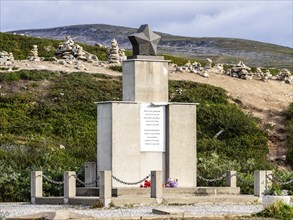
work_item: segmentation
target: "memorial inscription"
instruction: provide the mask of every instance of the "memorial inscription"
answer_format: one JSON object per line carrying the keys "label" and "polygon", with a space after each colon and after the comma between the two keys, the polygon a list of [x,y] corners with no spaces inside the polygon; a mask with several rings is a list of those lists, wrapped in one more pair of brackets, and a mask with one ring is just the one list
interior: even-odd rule
{"label": "memorial inscription", "polygon": [[151,104],[141,104],[141,122],[140,126],[141,130],[141,151],[155,151],[164,152],[165,150],[165,134],[166,130],[165,125],[165,106],[154,106]]}

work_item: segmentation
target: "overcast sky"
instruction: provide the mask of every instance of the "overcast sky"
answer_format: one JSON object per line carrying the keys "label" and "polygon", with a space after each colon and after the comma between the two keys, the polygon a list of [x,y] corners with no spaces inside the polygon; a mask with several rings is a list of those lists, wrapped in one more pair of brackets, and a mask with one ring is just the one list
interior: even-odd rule
{"label": "overcast sky", "polygon": [[239,38],[259,41],[293,47],[293,0],[267,0],[263,1],[251,0],[242,1],[234,0],[225,1],[219,0],[167,1],[157,1],[153,0],[145,1],[136,0],[130,1],[119,0],[115,1],[85,0],[0,0],[1,4],[1,19],[0,28],[1,32],[24,29],[29,29],[46,28],[80,24],[108,24],[138,28],[142,24],[149,24],[153,30],[178,35],[200,37],[224,37]]}

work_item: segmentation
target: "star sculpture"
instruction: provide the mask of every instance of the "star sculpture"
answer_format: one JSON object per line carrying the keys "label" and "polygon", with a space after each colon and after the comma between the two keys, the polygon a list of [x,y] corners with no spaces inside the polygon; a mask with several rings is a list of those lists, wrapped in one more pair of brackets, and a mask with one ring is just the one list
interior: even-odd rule
{"label": "star sculpture", "polygon": [[150,30],[149,25],[145,24],[146,25],[141,25],[137,32],[129,36],[128,37],[133,47],[133,56],[140,55],[145,55],[156,56],[157,54],[157,45],[159,42],[161,38],[161,37]]}

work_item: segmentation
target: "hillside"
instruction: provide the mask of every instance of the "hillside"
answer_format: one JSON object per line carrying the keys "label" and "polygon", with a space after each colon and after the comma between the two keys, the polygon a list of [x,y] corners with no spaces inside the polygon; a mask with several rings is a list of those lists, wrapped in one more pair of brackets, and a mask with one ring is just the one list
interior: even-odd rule
{"label": "hillside", "polygon": [[[202,38],[178,36],[157,32],[163,37],[159,45],[159,53],[168,54],[196,59],[203,62],[208,57],[212,59],[217,63],[235,63],[241,60],[250,66],[255,66],[285,68],[293,69],[293,49],[287,47],[242,39],[222,38],[214,38],[206,37]],[[116,38],[120,47],[128,49],[130,48],[130,44],[127,38],[127,36],[135,32],[137,29],[125,27],[100,24],[91,24],[87,25],[80,25],[60,27],[45,29],[19,30],[11,31],[11,33],[24,34],[30,36],[45,38],[64,40],[66,36],[70,35],[75,41],[82,42],[94,45],[98,43],[109,46],[112,38]]]}
{"label": "hillside", "polygon": [[[0,192],[0,201],[25,201],[29,199],[29,175],[32,170],[43,170],[45,174],[56,180],[61,180],[63,170],[74,170],[79,171],[85,161],[96,161],[96,101],[121,100],[121,74],[106,67],[96,66],[91,63],[82,62],[87,71],[77,72],[75,65],[62,65],[52,61],[45,61],[33,62],[25,60],[17,60],[13,65],[19,69],[12,71],[0,70],[0,169],[4,171],[0,177]],[[195,74],[174,72],[174,67],[169,66],[169,98],[171,102],[195,102],[200,103],[197,110],[198,164],[198,172],[209,178],[213,178],[230,169],[237,170],[243,179],[247,181],[252,181],[254,169],[275,169],[278,177],[284,181],[291,179],[293,174],[282,169],[293,162],[289,157],[285,165],[282,157],[292,146],[292,104],[286,114],[283,113],[292,101],[292,85],[284,84],[277,81],[264,82],[255,80],[243,80],[213,73],[207,79]],[[43,48],[50,43],[52,47],[58,45],[58,41],[0,33],[0,39],[6,39],[5,43],[0,41],[0,52],[4,46],[7,51],[18,51],[18,58],[25,57],[33,44],[39,44]],[[62,194],[62,189],[45,183],[44,187],[45,195],[58,195]],[[99,47],[85,45],[85,49],[97,55],[105,55],[106,51]],[[240,181],[239,185],[244,193],[252,192],[253,188]],[[222,185],[222,182],[206,183],[198,179],[199,185]],[[47,54],[45,49],[41,49],[39,55],[45,54],[48,58],[53,55],[54,49]],[[217,138],[213,138],[220,130],[225,131]],[[276,167],[270,160],[280,163],[281,167]],[[288,190],[293,190],[292,186],[288,185]],[[286,144],[288,133],[289,145]],[[187,60],[177,58],[182,62]]]}

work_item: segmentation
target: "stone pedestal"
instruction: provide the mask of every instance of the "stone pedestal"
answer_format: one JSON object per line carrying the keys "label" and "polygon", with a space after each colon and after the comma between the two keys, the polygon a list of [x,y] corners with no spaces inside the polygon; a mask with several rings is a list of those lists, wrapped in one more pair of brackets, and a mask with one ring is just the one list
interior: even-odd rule
{"label": "stone pedestal", "polygon": [[196,186],[196,122],[196,105],[180,103],[169,103],[168,108],[167,118],[168,122],[167,148],[166,155],[166,174],[165,181],[167,178],[178,179],[179,187],[192,187]]}
{"label": "stone pedestal", "polygon": [[112,176],[111,171],[107,170],[100,172],[100,199],[104,206],[105,207],[109,207],[110,202],[111,204],[112,194]]}
{"label": "stone pedestal", "polygon": [[85,165],[85,183],[86,183],[85,187],[96,187],[97,183],[95,182],[97,178],[97,173],[96,169],[97,165],[95,162],[86,162]]}
{"label": "stone pedestal", "polygon": [[[149,107],[152,109],[163,107],[165,114],[161,114],[163,118],[157,120],[164,120],[164,126],[151,136],[147,136],[148,128],[144,129],[146,125],[142,118],[144,117],[142,109],[145,109],[145,103],[125,102],[109,102],[105,103],[98,103],[98,148],[97,152],[98,164],[98,172],[105,170],[112,170],[112,175],[126,182],[135,182],[149,175],[152,170],[161,170],[163,173],[163,183],[170,177],[178,180],[181,187],[192,187],[196,186],[196,105],[191,105],[176,103],[161,104],[158,106]],[[125,185],[113,180],[113,187],[129,187],[132,185]],[[153,142],[155,147],[147,145],[149,142]]]}
{"label": "stone pedestal", "polygon": [[271,175],[272,173],[272,171],[268,170],[257,170],[255,171],[254,172],[254,195],[257,196],[262,196],[263,192],[264,194],[265,189],[270,187],[272,183],[267,176]]}
{"label": "stone pedestal", "polygon": [[43,180],[42,171],[32,171],[31,174],[31,203],[34,204],[36,203],[36,198],[42,197],[43,195]]}
{"label": "stone pedestal", "polygon": [[[164,162],[164,152],[153,152],[141,151],[140,111],[141,104],[132,102],[111,102],[107,103],[98,103],[98,148],[97,152],[98,166],[98,172],[105,170],[112,170],[112,175],[126,182],[135,182],[149,175],[151,170],[163,170]],[[113,187],[128,187],[124,185],[114,180],[113,183]]]}
{"label": "stone pedestal", "polygon": [[162,183],[165,183],[168,178],[178,179],[179,187],[196,187],[196,105],[191,103],[168,103],[168,62],[161,57],[136,55],[133,59],[129,59],[123,62],[123,101],[115,102],[106,102],[98,103],[97,111],[98,115],[97,154],[97,173],[106,170],[111,170],[113,176],[117,178],[112,183],[113,187],[132,187],[134,186],[121,183],[117,179],[130,183],[136,182],[150,175],[151,170],[162,171]]}
{"label": "stone pedestal", "polygon": [[151,59],[135,59],[127,60],[123,62],[123,101],[149,102],[168,102],[168,61],[155,59]]}
{"label": "stone pedestal", "polygon": [[76,172],[74,171],[67,171],[63,173],[64,183],[64,204],[67,204],[69,200],[69,198],[73,198],[76,197]]}

